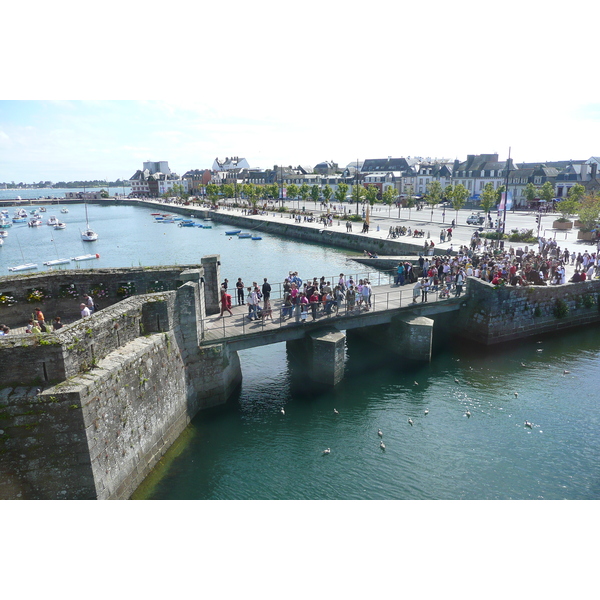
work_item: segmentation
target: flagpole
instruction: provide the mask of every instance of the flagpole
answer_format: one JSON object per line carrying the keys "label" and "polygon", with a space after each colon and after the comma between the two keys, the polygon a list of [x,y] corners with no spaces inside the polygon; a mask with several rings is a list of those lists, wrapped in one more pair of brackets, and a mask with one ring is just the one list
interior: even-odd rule
{"label": "flagpole", "polygon": [[503,217],[502,234],[504,235],[505,231],[506,219],[506,215],[508,199],[509,174],[510,168],[510,161],[511,147],[509,147],[508,157],[506,165],[507,166],[506,171],[506,178],[505,195],[503,211]]}

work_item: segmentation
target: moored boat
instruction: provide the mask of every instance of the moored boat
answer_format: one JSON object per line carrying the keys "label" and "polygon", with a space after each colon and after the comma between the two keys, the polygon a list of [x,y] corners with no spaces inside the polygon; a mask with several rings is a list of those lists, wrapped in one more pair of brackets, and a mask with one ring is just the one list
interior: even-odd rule
{"label": "moored boat", "polygon": [[81,233],[81,237],[82,241],[87,241],[89,242],[98,240],[98,234],[91,229],[89,223],[87,209],[87,204],[85,205],[86,219],[86,230]]}
{"label": "moored boat", "polygon": [[70,259],[57,259],[53,260],[47,261],[43,263],[45,266],[52,266],[70,263]]}
{"label": "moored boat", "polygon": [[51,215],[47,221],[47,225],[51,226],[55,226],[58,222],[57,216]]}
{"label": "moored boat", "polygon": [[251,238],[251,234],[250,233],[246,233],[242,232],[238,234],[238,238],[240,239],[244,239]]}
{"label": "moored boat", "polygon": [[58,220],[54,226],[55,231],[56,230],[59,230],[66,229],[66,224],[63,222],[59,221]]}
{"label": "moored boat", "polygon": [[100,258],[100,254],[86,254],[88,255],[83,255],[76,257],[71,258],[71,260],[76,262],[83,261]]}
{"label": "moored boat", "polygon": [[255,240],[262,240],[262,237],[260,236],[252,236],[252,238],[250,239]]}
{"label": "moored boat", "polygon": [[26,264],[19,265],[15,267],[9,267],[8,270],[11,271],[20,271],[32,269],[37,269],[38,265],[34,263],[24,263]]}
{"label": "moored boat", "polygon": [[236,235],[242,232],[240,231],[242,230],[232,230],[228,231],[225,231],[225,234],[228,235]]}
{"label": "moored boat", "polygon": [[66,208],[62,208],[60,212],[63,214],[65,214],[69,212],[70,211]]}
{"label": "moored boat", "polygon": [[41,219],[34,217],[28,222],[28,226],[31,227],[38,227],[42,225],[43,224],[41,220]]}
{"label": "moored boat", "polygon": [[9,228],[12,226],[12,222],[8,219],[3,218],[1,219],[0,220],[0,228],[7,229],[5,228]]}

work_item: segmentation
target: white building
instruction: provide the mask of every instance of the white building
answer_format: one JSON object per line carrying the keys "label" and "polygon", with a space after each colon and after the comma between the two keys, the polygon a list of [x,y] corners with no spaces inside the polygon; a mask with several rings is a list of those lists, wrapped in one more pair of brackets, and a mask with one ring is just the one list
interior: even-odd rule
{"label": "white building", "polygon": [[217,158],[214,160],[212,168],[213,171],[229,171],[234,170],[249,169],[250,167],[248,163],[245,158],[233,157],[226,157],[225,160],[220,160]]}

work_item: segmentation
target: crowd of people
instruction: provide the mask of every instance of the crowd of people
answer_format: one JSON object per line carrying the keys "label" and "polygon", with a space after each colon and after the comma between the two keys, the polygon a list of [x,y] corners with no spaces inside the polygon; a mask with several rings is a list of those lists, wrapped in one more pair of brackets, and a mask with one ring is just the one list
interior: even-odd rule
{"label": "crowd of people", "polygon": [[[303,281],[296,272],[290,272],[282,284],[281,320],[285,321],[294,318],[296,322],[304,322],[310,317],[313,321],[323,316],[329,317],[341,315],[343,313],[356,313],[370,310],[372,306],[372,288],[368,279],[359,279],[356,283],[352,276],[347,277],[341,272],[337,281],[327,280],[324,276]],[[273,310],[271,302],[271,285],[265,277],[261,286],[255,281],[247,288],[241,278],[235,283],[237,305],[248,305],[247,319],[254,321],[259,320],[263,322],[273,319]],[[220,287],[220,297],[221,309],[219,318],[223,317],[225,312],[232,314],[228,280],[226,278]]]}
{"label": "crowd of people", "polygon": [[[47,321],[40,307],[36,307],[25,328],[25,333],[51,333],[61,329],[64,325],[60,316],[56,316],[52,321]],[[92,297],[87,294],[83,294],[83,301],[79,306],[80,316],[83,318],[90,316],[97,308]],[[12,330],[7,326],[0,323],[0,336],[9,334]]]}

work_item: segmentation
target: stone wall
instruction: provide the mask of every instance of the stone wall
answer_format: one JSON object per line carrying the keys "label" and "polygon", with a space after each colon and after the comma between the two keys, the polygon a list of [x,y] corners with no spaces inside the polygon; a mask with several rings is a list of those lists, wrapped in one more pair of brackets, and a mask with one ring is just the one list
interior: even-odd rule
{"label": "stone wall", "polygon": [[199,348],[205,311],[204,283],[199,271],[187,271],[181,274],[187,281],[176,290],[128,298],[63,328],[54,334],[12,335],[0,340],[0,369],[3,374],[15,372],[15,385],[5,385],[0,391],[0,498],[128,498],[184,429],[199,409],[225,402],[242,380],[238,354],[222,344]]}
{"label": "stone wall", "polygon": [[[236,226],[240,228],[261,232],[271,233],[286,238],[290,238],[338,247],[361,253],[365,250],[375,253],[394,256],[407,255],[415,255],[424,250],[424,239],[411,243],[407,241],[412,238],[406,238],[402,241],[395,239],[384,240],[372,238],[359,233],[363,223],[353,223],[354,233],[346,233],[344,221],[334,220],[333,227],[318,229],[310,228],[294,223],[291,214],[281,213],[281,219],[276,221],[267,221],[249,216],[242,215],[221,209],[216,211],[191,207],[168,206],[170,211],[188,215],[194,215],[200,218],[210,217],[213,221]],[[445,254],[447,250],[440,250],[437,246],[433,248],[435,254]],[[155,204],[135,201],[140,204],[155,208]],[[435,232],[439,231],[436,225]]]}
{"label": "stone wall", "polygon": [[584,325],[600,322],[599,302],[600,280],[596,280],[555,286],[503,286],[497,287],[475,278],[469,278],[468,291],[461,309],[457,314],[455,329],[460,336],[488,345]]}
{"label": "stone wall", "polygon": [[[0,277],[0,296],[11,296],[16,303],[9,305],[0,304],[0,322],[14,328],[26,325],[36,307],[40,307],[47,320],[52,321],[56,315],[64,319],[79,318],[79,305],[83,300],[83,294],[90,294],[103,309],[133,295],[175,290],[190,278],[191,273],[197,272],[200,278],[203,274],[202,265],[187,265],[189,266],[168,267],[104,269],[95,269],[59,270],[40,273],[4,276]],[[45,297],[39,300],[28,299],[36,289]]]}

